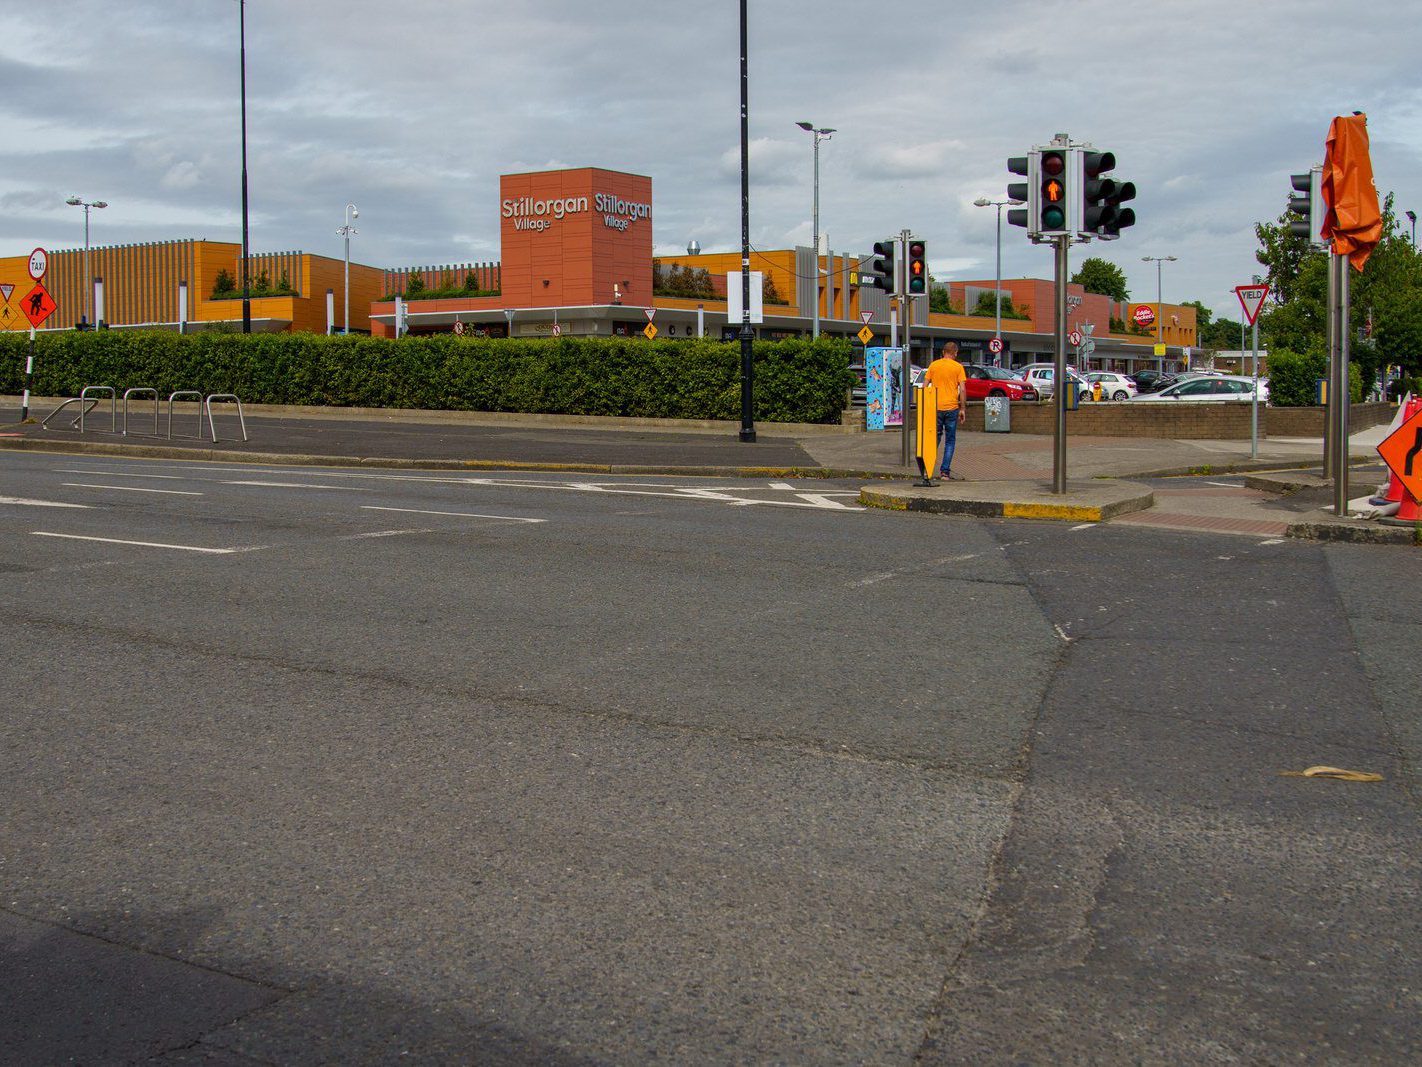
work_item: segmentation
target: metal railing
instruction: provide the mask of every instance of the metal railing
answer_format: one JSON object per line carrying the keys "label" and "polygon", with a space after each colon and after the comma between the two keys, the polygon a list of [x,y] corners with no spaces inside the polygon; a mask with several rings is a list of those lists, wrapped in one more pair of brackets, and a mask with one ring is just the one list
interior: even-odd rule
{"label": "metal railing", "polygon": [[[203,418],[206,412],[208,434],[213,443],[218,443],[213,406],[214,401],[229,401],[236,405],[242,442],[249,441],[244,412],[239,397],[233,393],[205,395],[198,390],[180,390],[169,394],[167,408],[167,438],[181,437],[204,441]],[[123,392],[123,429],[119,429],[117,391],[111,386],[84,386],[79,397],[66,399],[42,420],[41,427],[46,428],[52,419],[71,404],[81,404],[79,415],[70,421],[69,428],[85,432],[85,417],[106,396],[111,401],[111,432],[129,436],[129,402],[131,398],[151,398],[154,404],[152,437],[160,437],[160,400],[157,390],[149,387],[132,387]],[[195,434],[174,434],[174,405],[176,401],[192,399],[197,405]]]}

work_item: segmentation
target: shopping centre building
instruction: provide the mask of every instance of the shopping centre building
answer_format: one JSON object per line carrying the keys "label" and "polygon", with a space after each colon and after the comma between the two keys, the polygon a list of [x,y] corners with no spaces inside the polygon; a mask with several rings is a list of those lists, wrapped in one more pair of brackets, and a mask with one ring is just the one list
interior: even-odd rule
{"label": "shopping centre building", "polygon": [[[385,269],[350,264],[351,330],[393,337],[400,319],[407,334],[454,333],[514,337],[632,336],[733,338],[740,332],[740,316],[726,302],[728,275],[741,269],[739,251],[654,256],[652,178],[613,170],[587,167],[502,175],[497,203],[501,248],[500,262]],[[47,284],[60,308],[46,328],[71,328],[90,311],[84,278],[91,272],[100,291],[93,314],[112,327],[202,328],[215,323],[241,323],[240,247],[215,241],[177,241],[92,249],[87,272],[82,248],[51,253]],[[867,322],[874,344],[889,344],[891,304],[887,294],[859,284],[867,254],[795,248],[752,252],[752,271],[762,274],[763,317],[752,327],[759,338],[809,336],[817,302],[820,333],[855,339]],[[990,362],[989,343],[996,332],[994,314],[980,314],[1003,294],[1003,363],[1014,366],[1052,358],[1055,285],[1039,279],[949,281],[936,303],[952,310],[933,312],[924,298],[911,300],[911,343],[920,362],[949,339],[957,341],[964,360]],[[1074,362],[1084,367],[1127,370],[1161,366],[1180,367],[1188,361],[1197,342],[1194,307],[1118,302],[1068,286],[1068,327],[1090,341]],[[249,274],[270,293],[252,300],[253,329],[326,331],[343,327],[343,261],[299,252],[252,256]],[[18,307],[20,296],[31,288],[27,254],[0,259],[1,325],[7,329],[29,328]]]}

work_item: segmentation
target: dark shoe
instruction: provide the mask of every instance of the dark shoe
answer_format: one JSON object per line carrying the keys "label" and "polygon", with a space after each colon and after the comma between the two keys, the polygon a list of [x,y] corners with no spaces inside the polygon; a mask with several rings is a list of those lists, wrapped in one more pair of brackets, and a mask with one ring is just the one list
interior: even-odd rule
{"label": "dark shoe", "polygon": [[960,475],[944,475],[944,480],[959,481],[966,481],[965,477]]}

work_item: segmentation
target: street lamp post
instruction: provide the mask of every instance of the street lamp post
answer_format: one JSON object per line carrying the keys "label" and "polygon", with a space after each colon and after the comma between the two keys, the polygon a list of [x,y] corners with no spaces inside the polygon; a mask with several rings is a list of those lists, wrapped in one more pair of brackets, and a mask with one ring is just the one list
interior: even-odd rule
{"label": "street lamp post", "polygon": [[242,159],[241,174],[242,232],[243,334],[251,333],[251,304],[249,262],[249,218],[247,152],[247,123],[245,61],[245,0],[239,0],[239,10],[241,125],[241,147]]}
{"label": "street lamp post", "polygon": [[[1178,260],[1174,255],[1162,257],[1142,257],[1143,262],[1156,262],[1158,279],[1156,316],[1158,327],[1158,344],[1164,347],[1163,334],[1162,283],[1162,262],[1174,262]],[[1164,357],[1162,353],[1160,369],[1164,371]]]}
{"label": "street lamp post", "polygon": [[1416,233],[1417,213],[1411,210],[1407,210],[1405,214],[1411,225],[1411,242],[1416,249]]}
{"label": "street lamp post", "polygon": [[812,123],[801,121],[796,124],[803,130],[812,133],[814,139],[813,199],[812,240],[813,244],[813,304],[812,337],[818,339],[819,331],[820,277],[819,250],[819,147],[821,140],[829,140],[835,128],[817,128]]}
{"label": "street lamp post", "polygon": [[345,223],[337,232],[344,240],[344,286],[345,290],[344,301],[343,335],[349,335],[349,319],[350,311],[349,290],[350,238],[359,232],[351,223],[359,216],[358,210],[354,204],[348,203],[345,208]]}
{"label": "street lamp post", "polygon": [[980,197],[973,202],[977,207],[995,206],[997,210],[995,300],[996,305],[995,324],[995,338],[1001,343],[1001,227],[1002,207],[1009,205],[1019,205],[1025,202],[1014,199],[1010,199],[998,201],[991,200],[985,197]]}
{"label": "street lamp post", "polygon": [[85,246],[84,265],[86,292],[85,317],[91,328],[96,325],[93,320],[93,279],[90,261],[90,230],[89,221],[90,209],[105,209],[108,205],[103,201],[86,202],[77,196],[72,196],[65,201],[69,206],[80,206],[84,209],[85,223]]}

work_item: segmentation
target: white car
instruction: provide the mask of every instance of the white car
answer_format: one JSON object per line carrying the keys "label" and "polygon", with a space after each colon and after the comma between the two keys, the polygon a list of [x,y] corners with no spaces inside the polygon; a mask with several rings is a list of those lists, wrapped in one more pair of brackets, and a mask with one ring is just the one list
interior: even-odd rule
{"label": "white car", "polygon": [[[1045,399],[1054,395],[1054,367],[1050,364],[1032,364],[1017,371],[1021,379],[1037,391],[1038,396]],[[1077,382],[1080,390],[1080,400],[1091,400],[1090,390],[1085,380],[1070,367],[1066,370],[1070,379]]]}
{"label": "white car", "polygon": [[1099,382],[1101,386],[1103,400],[1123,401],[1137,395],[1138,389],[1134,381],[1124,374],[1112,372],[1092,372],[1085,375],[1088,385],[1093,386]]}
{"label": "white car", "polygon": [[[1188,378],[1176,382],[1157,392],[1141,394],[1131,398],[1131,402],[1250,402],[1254,394],[1254,379],[1250,377],[1229,375],[1212,375]],[[1266,379],[1259,379],[1259,403],[1268,403],[1268,383]]]}

